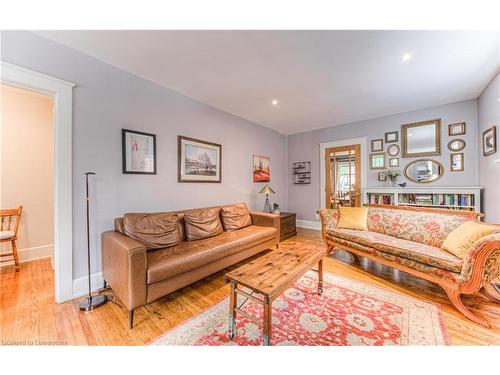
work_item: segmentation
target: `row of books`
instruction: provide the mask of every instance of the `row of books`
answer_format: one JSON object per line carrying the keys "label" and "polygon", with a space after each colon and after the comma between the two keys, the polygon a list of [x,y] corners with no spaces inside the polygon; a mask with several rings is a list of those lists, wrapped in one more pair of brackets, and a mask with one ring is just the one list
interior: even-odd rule
{"label": "row of books", "polygon": [[370,204],[387,204],[385,205],[393,204],[392,199],[392,195],[390,194],[379,194],[371,193],[369,194],[368,195],[368,200]]}
{"label": "row of books", "polygon": [[445,206],[465,206],[470,207],[475,206],[475,196],[472,194],[399,194],[399,203],[406,203],[422,205]]}

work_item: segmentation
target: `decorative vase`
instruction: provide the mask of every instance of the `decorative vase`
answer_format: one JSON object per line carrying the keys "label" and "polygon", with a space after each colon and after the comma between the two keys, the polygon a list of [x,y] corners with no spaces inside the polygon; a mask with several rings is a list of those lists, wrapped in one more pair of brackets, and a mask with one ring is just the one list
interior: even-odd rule
{"label": "decorative vase", "polygon": [[395,187],[397,184],[397,180],[396,179],[392,179],[390,180],[391,182],[392,187]]}

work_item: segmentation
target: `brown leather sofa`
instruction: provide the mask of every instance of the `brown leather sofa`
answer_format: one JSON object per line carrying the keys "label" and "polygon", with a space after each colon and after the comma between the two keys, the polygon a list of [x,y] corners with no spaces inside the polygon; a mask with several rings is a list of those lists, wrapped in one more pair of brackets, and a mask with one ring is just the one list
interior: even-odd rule
{"label": "brown leather sofa", "polygon": [[133,328],[133,312],[137,307],[144,305],[267,249],[277,247],[279,242],[279,216],[260,212],[249,212],[244,202],[238,204],[171,212],[141,214],[131,213],[115,220],[115,230],[102,233],[102,270],[105,283],[110,286],[129,311],[129,326]]}

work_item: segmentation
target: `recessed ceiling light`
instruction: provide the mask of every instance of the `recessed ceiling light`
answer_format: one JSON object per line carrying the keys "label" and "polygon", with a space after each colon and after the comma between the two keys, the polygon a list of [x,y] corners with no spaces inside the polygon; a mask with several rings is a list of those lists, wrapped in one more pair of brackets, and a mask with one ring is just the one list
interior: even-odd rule
{"label": "recessed ceiling light", "polygon": [[409,61],[411,58],[412,57],[410,53],[406,53],[404,54],[403,54],[402,58],[401,58],[403,62]]}
{"label": "recessed ceiling light", "polygon": [[277,106],[278,104],[278,100],[274,99],[273,99],[271,103],[273,106]]}

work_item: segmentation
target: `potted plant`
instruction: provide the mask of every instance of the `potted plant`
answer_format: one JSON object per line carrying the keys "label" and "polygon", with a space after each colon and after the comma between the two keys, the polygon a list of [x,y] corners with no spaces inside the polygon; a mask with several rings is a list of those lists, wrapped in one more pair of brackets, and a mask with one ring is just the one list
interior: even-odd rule
{"label": "potted plant", "polygon": [[387,169],[384,171],[384,175],[391,181],[392,186],[396,186],[397,180],[401,173],[399,170],[391,169]]}

